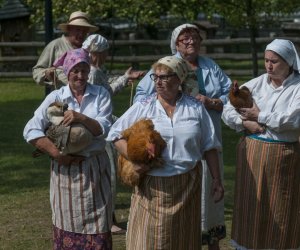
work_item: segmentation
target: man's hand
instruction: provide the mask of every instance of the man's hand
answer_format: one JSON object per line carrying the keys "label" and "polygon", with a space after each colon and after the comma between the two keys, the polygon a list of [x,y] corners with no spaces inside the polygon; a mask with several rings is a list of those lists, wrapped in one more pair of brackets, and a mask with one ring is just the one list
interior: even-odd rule
{"label": "man's hand", "polygon": [[55,67],[49,67],[51,68],[47,68],[45,71],[45,81],[54,82],[55,72]]}

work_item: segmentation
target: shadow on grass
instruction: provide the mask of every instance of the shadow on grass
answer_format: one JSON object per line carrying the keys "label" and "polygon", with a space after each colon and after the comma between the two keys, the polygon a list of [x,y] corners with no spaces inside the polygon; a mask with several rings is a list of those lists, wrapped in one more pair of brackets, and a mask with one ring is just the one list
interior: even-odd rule
{"label": "shadow on grass", "polygon": [[31,157],[31,153],[34,149],[33,147],[25,142],[23,138],[23,130],[26,123],[32,116],[34,111],[40,103],[40,100],[24,100],[20,101],[8,101],[0,104],[0,118],[1,122],[0,141],[0,181],[1,185],[0,190],[1,194],[5,193],[18,192],[28,189],[44,187],[48,187],[49,177],[49,157],[43,156],[38,159],[34,159]]}

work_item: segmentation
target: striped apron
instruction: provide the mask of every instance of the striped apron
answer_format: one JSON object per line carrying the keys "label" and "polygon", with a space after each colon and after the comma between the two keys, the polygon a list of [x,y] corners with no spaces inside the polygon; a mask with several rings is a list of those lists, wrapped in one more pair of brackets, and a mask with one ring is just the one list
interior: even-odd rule
{"label": "striped apron", "polygon": [[84,234],[96,234],[109,232],[112,224],[112,198],[111,191],[110,168],[109,160],[105,151],[96,155],[91,156],[85,160],[79,165],[63,166],[59,166],[57,162],[52,160],[51,165],[50,194],[50,200],[52,211],[52,220],[54,226],[65,231]]}
{"label": "striped apron", "polygon": [[201,215],[200,211],[201,205],[200,199],[201,195],[201,176],[202,171],[198,171],[200,166],[196,166],[194,169],[187,173],[169,177],[146,176],[143,180],[139,187],[136,187],[132,196],[127,234],[127,250],[181,250],[186,249],[193,250],[197,250],[201,249]]}
{"label": "striped apron", "polygon": [[263,141],[247,137],[242,137],[238,145],[237,152],[237,162],[232,230],[232,239],[241,246],[251,249],[295,249],[300,247],[300,147],[298,142],[294,143],[280,143]]}

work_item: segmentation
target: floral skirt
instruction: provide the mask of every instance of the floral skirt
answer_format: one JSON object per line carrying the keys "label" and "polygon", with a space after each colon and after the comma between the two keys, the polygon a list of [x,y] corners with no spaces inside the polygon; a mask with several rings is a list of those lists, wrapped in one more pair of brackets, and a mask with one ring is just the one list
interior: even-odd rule
{"label": "floral skirt", "polygon": [[98,234],[83,234],[70,232],[62,230],[54,226],[53,227],[53,250],[107,250],[111,250],[112,248],[112,239],[111,232],[102,233]]}

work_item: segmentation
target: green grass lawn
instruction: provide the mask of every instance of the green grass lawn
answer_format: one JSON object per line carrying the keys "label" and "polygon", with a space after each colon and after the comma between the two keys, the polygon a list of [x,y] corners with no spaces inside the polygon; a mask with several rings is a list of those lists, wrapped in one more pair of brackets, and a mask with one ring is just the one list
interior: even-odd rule
{"label": "green grass lawn", "polygon": [[[34,148],[25,142],[22,135],[23,129],[27,121],[32,117],[34,110],[38,107],[44,96],[44,88],[40,86],[35,85],[31,79],[0,79],[0,122],[1,126],[0,141],[0,249],[40,250],[51,249],[51,213],[49,201],[49,160],[47,156],[33,159],[30,155]],[[229,243],[233,201],[234,170],[235,154],[235,147],[239,136],[233,131],[224,126],[223,132],[224,140],[225,190],[225,212],[228,235],[226,239],[220,242],[223,250],[230,249]],[[118,221],[124,226],[126,226],[130,201],[130,189],[118,184],[117,191],[116,213]],[[114,107],[116,115],[120,115],[129,107],[130,93],[130,88],[113,98]],[[113,236],[114,244],[114,249],[119,250],[125,249],[125,235],[120,236]]]}

